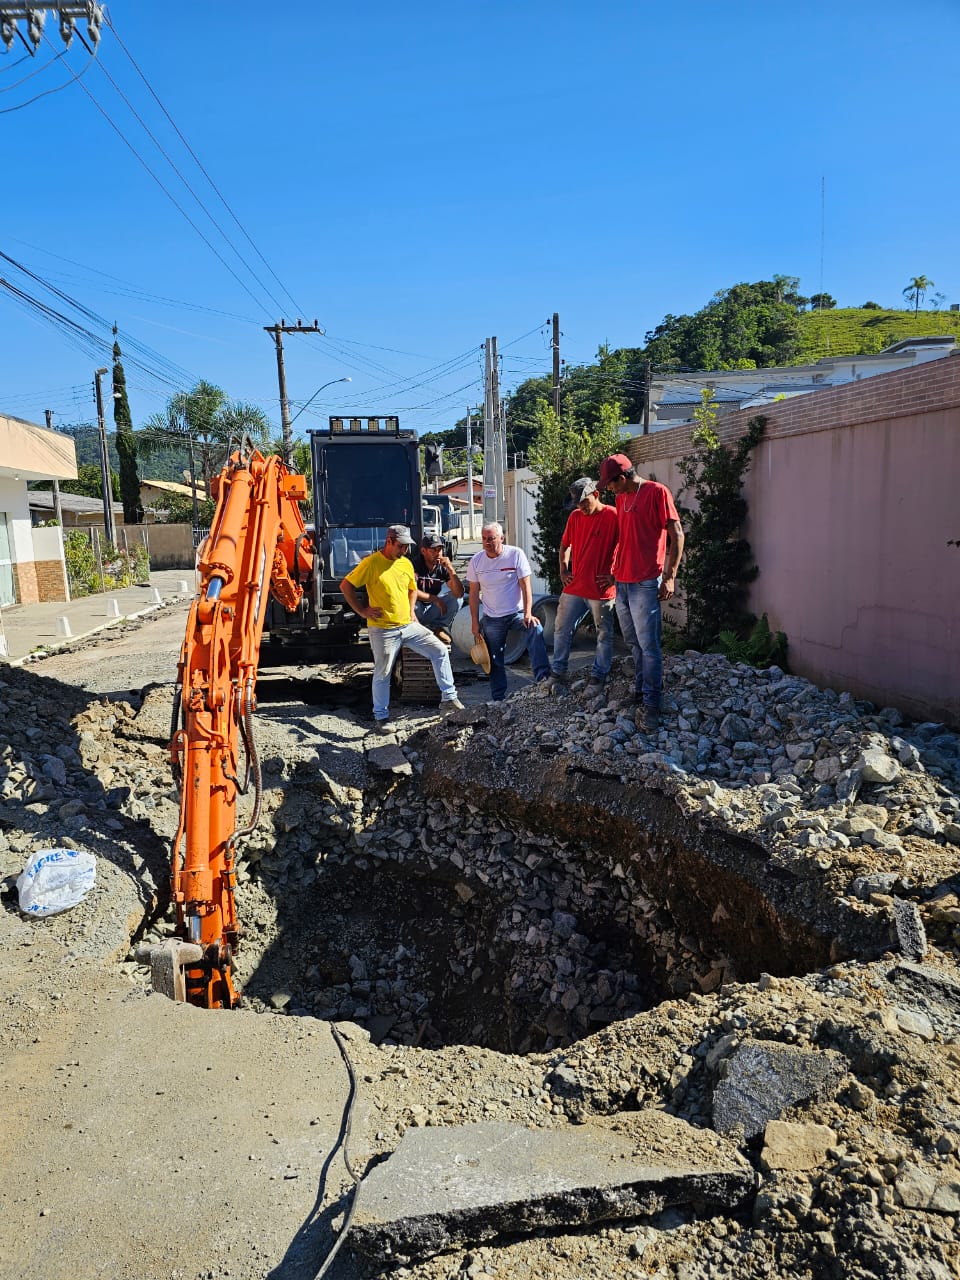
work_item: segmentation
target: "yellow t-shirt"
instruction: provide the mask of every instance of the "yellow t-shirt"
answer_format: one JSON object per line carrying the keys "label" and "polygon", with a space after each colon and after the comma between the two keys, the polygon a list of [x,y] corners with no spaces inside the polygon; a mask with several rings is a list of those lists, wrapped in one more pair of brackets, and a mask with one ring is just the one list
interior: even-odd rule
{"label": "yellow t-shirt", "polygon": [[346,577],[353,586],[366,588],[369,604],[382,610],[381,618],[367,620],[369,626],[384,628],[405,626],[411,622],[410,589],[416,581],[412,563],[405,555],[391,561],[378,550],[362,560]]}

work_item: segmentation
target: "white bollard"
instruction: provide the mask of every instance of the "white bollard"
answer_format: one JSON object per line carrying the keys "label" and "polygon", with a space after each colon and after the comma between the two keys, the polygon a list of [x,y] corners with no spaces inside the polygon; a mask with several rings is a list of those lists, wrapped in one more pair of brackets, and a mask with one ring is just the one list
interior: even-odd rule
{"label": "white bollard", "polygon": [[69,638],[72,634],[69,620],[67,616],[61,615],[56,618],[56,631],[58,636]]}
{"label": "white bollard", "polygon": [[153,586],[151,593],[151,602],[158,605],[162,603],[162,598],[159,589]]}
{"label": "white bollard", "polygon": [[120,617],[120,611],[118,599],[113,598],[108,601],[107,608],[107,617],[118,618]]}
{"label": "white bollard", "polygon": [[180,580],[178,583],[178,591],[182,594],[190,594],[190,588],[188,582],[185,580]]}

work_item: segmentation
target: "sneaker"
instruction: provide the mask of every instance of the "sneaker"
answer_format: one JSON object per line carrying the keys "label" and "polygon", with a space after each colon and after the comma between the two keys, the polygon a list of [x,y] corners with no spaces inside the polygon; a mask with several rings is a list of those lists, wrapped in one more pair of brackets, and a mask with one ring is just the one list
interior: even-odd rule
{"label": "sneaker", "polygon": [[441,703],[441,709],[444,711],[465,710],[464,705],[457,696],[452,698],[443,700]]}
{"label": "sneaker", "polygon": [[452,638],[448,632],[442,628],[438,628],[434,634],[447,646],[452,646]]}

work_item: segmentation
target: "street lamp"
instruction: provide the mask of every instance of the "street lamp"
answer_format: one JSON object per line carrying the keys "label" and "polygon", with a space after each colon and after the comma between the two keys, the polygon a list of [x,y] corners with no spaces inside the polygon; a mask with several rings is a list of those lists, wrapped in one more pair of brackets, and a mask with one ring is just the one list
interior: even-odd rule
{"label": "street lamp", "polygon": [[112,486],[104,416],[102,392],[100,378],[109,371],[106,367],[95,369],[95,393],[97,410],[100,448],[101,481],[102,485],[105,539],[111,546],[115,546],[115,534],[112,503]]}
{"label": "street lamp", "polygon": [[[344,382],[352,382],[352,377],[346,376],[331,381],[324,384],[316,390],[313,394],[300,408],[290,421],[287,427],[292,427],[292,425],[300,415],[316,398],[320,393],[328,387],[337,383]],[[289,443],[292,443],[292,436],[291,439]]]}

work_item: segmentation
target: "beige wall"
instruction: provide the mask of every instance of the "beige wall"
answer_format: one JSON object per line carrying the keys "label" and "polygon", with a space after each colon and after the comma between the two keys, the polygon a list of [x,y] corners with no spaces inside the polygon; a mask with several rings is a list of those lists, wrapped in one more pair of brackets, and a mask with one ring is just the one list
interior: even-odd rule
{"label": "beige wall", "polygon": [[193,569],[195,565],[195,554],[191,526],[187,524],[161,524],[149,524],[147,531],[149,543],[151,570],[157,570],[175,568]]}
{"label": "beige wall", "polygon": [[[960,356],[766,407],[767,437],[757,450],[744,488],[750,512],[745,530],[761,572],[751,595],[751,608],[788,634],[790,668],[816,682],[898,707],[914,717],[960,723],[960,548],[946,545],[960,533]],[[630,440],[627,450],[641,474],[678,487],[677,459],[690,450],[690,426]],[[756,410],[744,410],[720,419],[721,439],[736,439]]]}

